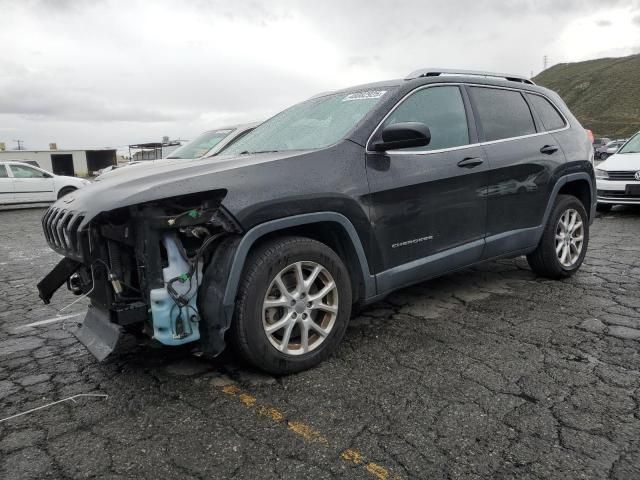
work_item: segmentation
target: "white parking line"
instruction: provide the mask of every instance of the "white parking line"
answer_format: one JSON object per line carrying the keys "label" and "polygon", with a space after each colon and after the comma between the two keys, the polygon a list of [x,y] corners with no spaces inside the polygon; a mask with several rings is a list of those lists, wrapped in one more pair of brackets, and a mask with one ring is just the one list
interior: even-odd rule
{"label": "white parking line", "polygon": [[33,408],[24,412],[19,413],[2,419],[0,419],[0,423],[34,412],[57,404],[69,401],[76,403],[75,399],[81,397],[98,397],[106,399],[108,398],[108,394],[97,394],[88,393],[84,394],[79,394],[60,400],[46,404],[39,407]]}
{"label": "white parking line", "polygon": [[48,319],[38,321],[25,325],[20,326],[15,328],[14,331],[20,331],[28,329],[35,327],[54,323],[66,320],[72,318],[80,316],[85,314],[85,312],[80,312],[76,313],[62,316],[59,316]]}

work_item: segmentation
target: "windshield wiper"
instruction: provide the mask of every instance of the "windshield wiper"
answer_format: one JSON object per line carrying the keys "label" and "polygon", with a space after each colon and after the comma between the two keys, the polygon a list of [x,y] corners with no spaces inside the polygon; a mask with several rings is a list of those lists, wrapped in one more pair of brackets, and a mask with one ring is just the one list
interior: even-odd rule
{"label": "windshield wiper", "polygon": [[246,151],[246,150],[239,153],[241,155],[252,154],[271,153],[276,153],[280,151],[278,150],[271,150],[253,151]]}

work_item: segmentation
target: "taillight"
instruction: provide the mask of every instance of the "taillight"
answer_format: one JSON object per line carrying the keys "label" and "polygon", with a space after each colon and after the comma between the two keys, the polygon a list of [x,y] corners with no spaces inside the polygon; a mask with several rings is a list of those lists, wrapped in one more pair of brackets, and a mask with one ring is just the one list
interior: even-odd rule
{"label": "taillight", "polygon": [[594,140],[594,136],[592,131],[588,129],[586,129],[587,136],[591,144],[592,143],[593,145]]}

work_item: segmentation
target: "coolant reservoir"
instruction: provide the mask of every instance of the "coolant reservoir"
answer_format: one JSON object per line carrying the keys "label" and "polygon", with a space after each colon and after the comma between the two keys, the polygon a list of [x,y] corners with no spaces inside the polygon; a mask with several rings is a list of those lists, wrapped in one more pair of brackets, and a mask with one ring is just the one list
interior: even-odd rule
{"label": "coolant reservoir", "polygon": [[183,282],[179,280],[172,283],[173,289],[181,296],[189,299],[188,306],[179,307],[169,294],[166,287],[168,281],[185,274],[189,274],[189,264],[182,255],[178,246],[179,239],[175,233],[168,233],[163,236],[162,241],[167,253],[168,265],[163,271],[163,278],[165,282],[165,287],[156,289],[150,290],[151,311],[153,323],[154,339],[165,345],[179,345],[195,341],[200,338],[198,324],[199,316],[197,312],[197,298],[198,278],[202,279],[202,265],[200,261],[197,266],[198,274]]}

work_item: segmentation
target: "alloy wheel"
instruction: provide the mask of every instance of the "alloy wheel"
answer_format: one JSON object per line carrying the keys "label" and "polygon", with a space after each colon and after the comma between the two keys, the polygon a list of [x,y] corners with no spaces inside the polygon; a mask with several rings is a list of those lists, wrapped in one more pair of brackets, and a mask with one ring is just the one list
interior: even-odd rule
{"label": "alloy wheel", "polygon": [[556,245],[556,255],[562,266],[566,268],[571,268],[576,264],[582,251],[584,240],[584,226],[582,218],[578,211],[574,209],[567,209],[560,217],[556,229],[555,237]]}
{"label": "alloy wheel", "polygon": [[262,319],[265,334],[274,347],[283,353],[290,355],[302,355],[314,350],[324,342],[334,327],[338,312],[338,292],[336,284],[330,272],[324,266],[312,261],[300,261],[289,265],[278,273],[269,285],[263,302]]}

